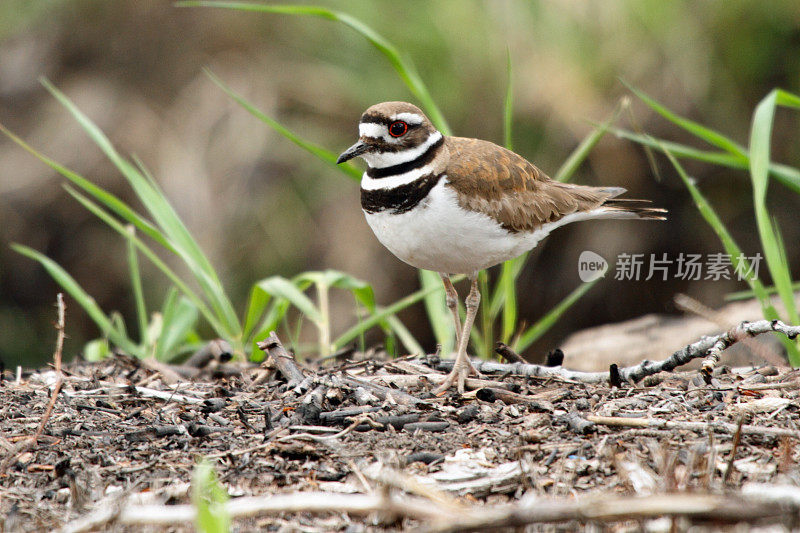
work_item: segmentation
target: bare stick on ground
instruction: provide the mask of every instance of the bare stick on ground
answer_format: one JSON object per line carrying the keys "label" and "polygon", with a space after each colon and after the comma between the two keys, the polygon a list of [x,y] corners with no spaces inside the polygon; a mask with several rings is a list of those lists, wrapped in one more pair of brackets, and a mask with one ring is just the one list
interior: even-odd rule
{"label": "bare stick on ground", "polygon": [[269,337],[264,341],[258,342],[258,347],[270,357],[271,357],[278,369],[288,381],[289,386],[293,387],[302,382],[306,378],[298,366],[292,355],[288,353],[275,333],[271,332]]}
{"label": "bare stick on ground", "polygon": [[65,305],[62,293],[57,293],[57,323],[56,323],[57,337],[54,355],[54,368],[57,378],[54,386],[47,406],[36,432],[33,437],[21,441],[17,444],[16,449],[10,452],[0,465],[0,472],[3,472],[16,458],[20,454],[36,445],[46,426],[61,390],[63,384],[62,361],[62,355],[65,336]]}
{"label": "bare stick on ground", "polygon": [[[364,494],[340,494],[320,492],[301,492],[295,493],[253,497],[242,497],[230,501],[225,505],[231,518],[237,518],[297,512],[322,513],[338,513],[345,512],[352,515],[367,515],[373,513],[381,513],[399,517],[407,517],[422,520],[429,520],[455,517],[454,513],[431,504],[431,500],[419,498],[395,498],[386,493]],[[141,526],[170,525],[190,523],[196,518],[196,508],[192,505],[125,505],[120,508],[118,513],[109,513],[104,506],[100,506],[94,516],[82,517],[64,526],[60,531],[72,533],[93,530],[111,521],[121,524]]]}
{"label": "bare stick on ground", "polygon": [[[736,320],[727,319],[724,313],[710,308],[698,301],[684,294],[680,293],[674,296],[674,301],[677,307],[695,315],[714,322],[721,328],[728,328],[731,324],[736,322]],[[750,351],[763,359],[767,362],[774,365],[781,365],[785,364],[785,360],[777,353],[764,345],[760,344],[749,338],[746,338],[741,340],[750,350]],[[710,373],[719,358],[719,353],[714,353],[712,349],[703,365],[704,372]]]}
{"label": "bare stick on ground", "polygon": [[778,437],[789,437],[800,438],[800,430],[757,426],[753,425],[741,425],[716,421],[712,422],[700,422],[678,421],[650,418],[611,417],[590,415],[585,418],[591,422],[612,427],[671,429],[705,432],[709,429],[733,435],[738,431],[744,434]]}
{"label": "bare stick on ground", "polygon": [[638,520],[668,516],[683,516],[725,523],[752,522],[767,518],[786,517],[788,509],[784,503],[763,498],[748,498],[738,495],[686,494],[659,494],[645,497],[615,497],[591,498],[579,500],[551,501],[538,500],[502,508],[479,510],[471,512],[462,512],[459,518],[439,527],[434,526],[430,531],[443,532],[472,531],[494,531],[501,528],[520,527],[530,524],[573,521],[588,522],[616,522],[626,520]]}
{"label": "bare stick on ground", "polygon": [[[569,499],[550,501],[538,499],[517,504],[475,509],[454,509],[427,498],[396,498],[384,491],[372,494],[340,494],[321,492],[303,492],[262,497],[243,497],[232,500],[226,504],[229,515],[234,518],[304,512],[309,513],[347,513],[353,515],[380,513],[393,516],[412,518],[433,524],[427,531],[446,532],[471,531],[491,531],[506,527],[519,527],[536,523],[553,523],[573,521],[610,523],[628,520],[637,520],[669,516],[684,516],[724,523],[753,522],[765,519],[787,518],[800,508],[800,504],[784,495],[752,490],[747,496],[740,494],[661,494],[648,496],[588,498],[579,500]],[[117,523],[127,525],[172,525],[194,521],[197,509],[191,505],[125,505],[120,508],[118,513],[108,513],[102,505],[95,516],[82,517],[64,526],[61,531],[75,533],[96,528],[115,519]]]}
{"label": "bare stick on ground", "polygon": [[[772,332],[781,333],[792,339],[800,335],[800,326],[791,326],[777,320],[770,321],[761,320],[752,322],[744,322],[719,335],[705,337],[675,352],[667,359],[657,362],[645,360],[636,365],[619,369],[619,376],[624,381],[637,382],[646,377],[664,371],[671,371],[696,359],[707,357],[710,351],[721,351],[745,339]],[[590,372],[574,371],[563,368],[521,363],[505,364],[489,361],[473,361],[473,365],[479,373],[512,373],[529,377],[558,378],[586,383],[605,383],[610,381],[610,372]],[[445,371],[452,367],[452,361],[440,361],[438,368]]]}

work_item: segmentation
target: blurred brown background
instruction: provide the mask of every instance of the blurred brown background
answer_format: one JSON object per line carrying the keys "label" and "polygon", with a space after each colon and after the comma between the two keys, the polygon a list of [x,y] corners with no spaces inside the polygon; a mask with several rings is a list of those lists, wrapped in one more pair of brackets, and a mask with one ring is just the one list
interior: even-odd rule
{"label": "blurred brown background", "polygon": [[[251,283],[272,274],[292,275],[302,270],[332,268],[346,271],[373,284],[380,303],[389,303],[417,288],[417,274],[383,249],[366,226],[359,208],[358,186],[277,135],[232,102],[201,70],[207,67],[250,101],[306,138],[337,151],[354,141],[358,116],[367,105],[386,100],[414,100],[384,58],[354,31],[325,20],[173,6],[170,2],[145,0],[83,1],[4,0],[0,5],[0,121],[46,154],[123,197],[133,198],[125,183],[76,124],[36,80],[44,75],[63,91],[106,132],[122,153],[137,155],[151,169],[220,272],[241,311]],[[595,123],[608,117],[626,91],[619,77],[649,93],[672,109],[723,132],[746,145],[752,108],[772,87],[800,91],[800,4],[796,0],[707,2],[646,0],[607,2],[447,1],[322,1],[318,4],[343,10],[373,26],[413,60],[456,133],[501,142],[507,46],[514,65],[514,148],[552,174]],[[131,316],[132,304],[122,241],[62,191],[63,179],[4,138],[0,140],[0,357],[6,365],[37,364],[51,356],[56,285],[39,266],[8,249],[10,241],[28,244],[57,260],[107,309]],[[518,286],[521,314],[531,323],[578,285],[577,259],[582,249],[596,250],[612,262],[617,253],[705,253],[722,251],[717,239],[703,221],[671,168],[659,158],[660,182],[640,147],[607,135],[578,173],[576,182],[625,186],[632,196],[650,198],[671,211],[668,223],[592,222],[561,229],[536,249]],[[743,285],[733,282],[615,281],[609,277],[590,291],[527,355],[534,359],[575,329],[656,312],[674,312],[671,296],[681,290],[712,306]],[[751,190],[747,173],[690,163],[686,165],[747,253],[760,249],[753,220]],[[797,275],[800,269],[798,198],[773,182],[770,197]],[[794,166],[800,165],[799,115],[781,111],[776,122],[772,157]],[[74,303],[67,311],[68,356],[99,332]],[[699,145],[633,100],[633,115],[644,132]],[[421,305],[400,316],[429,350],[434,343]],[[167,284],[157,272],[147,269],[146,293],[155,307]],[[338,332],[353,323],[352,301],[345,296],[335,327]]]}

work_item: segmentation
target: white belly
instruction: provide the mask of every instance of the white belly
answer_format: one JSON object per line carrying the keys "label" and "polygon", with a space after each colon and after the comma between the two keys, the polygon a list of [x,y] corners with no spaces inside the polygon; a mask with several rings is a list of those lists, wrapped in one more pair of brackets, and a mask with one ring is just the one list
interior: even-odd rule
{"label": "white belly", "polygon": [[510,233],[487,215],[462,209],[458,206],[456,194],[446,183],[445,175],[422,202],[406,213],[392,214],[391,210],[374,213],[365,213],[366,219],[379,241],[401,260],[415,267],[450,274],[469,274],[513,258],[532,248],[551,231],[552,227],[544,227],[534,232]]}

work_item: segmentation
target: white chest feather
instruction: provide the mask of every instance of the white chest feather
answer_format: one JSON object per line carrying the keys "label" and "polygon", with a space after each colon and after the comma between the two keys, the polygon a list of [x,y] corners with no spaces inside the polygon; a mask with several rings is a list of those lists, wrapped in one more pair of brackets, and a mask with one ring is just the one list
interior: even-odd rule
{"label": "white chest feather", "polygon": [[[462,273],[469,274],[515,257],[532,248],[549,232],[519,233],[510,233],[489,217],[483,214],[465,210],[458,206],[456,194],[447,184],[446,175],[416,207],[406,213],[396,214],[389,210],[372,213],[365,212],[366,220],[381,243],[400,259],[414,267],[452,274]],[[362,182],[362,187],[375,187],[371,180],[366,175]]]}

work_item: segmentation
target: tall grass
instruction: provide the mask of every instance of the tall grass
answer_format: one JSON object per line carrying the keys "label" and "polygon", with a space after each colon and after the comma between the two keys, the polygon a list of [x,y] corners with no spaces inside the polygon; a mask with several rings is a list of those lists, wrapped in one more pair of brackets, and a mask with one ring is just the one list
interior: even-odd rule
{"label": "tall grass", "polygon": [[[745,147],[719,132],[676,114],[644,93],[631,87],[632,92],[651,109],[686,132],[718,149],[714,151],[703,150],[624,130],[615,130],[616,134],[665,153],[689,191],[700,213],[718,236],[726,253],[730,255],[736,269],[749,274],[743,279],[750,287],[749,294],[755,296],[761,304],[763,315],[766,319],[781,319],[797,325],[800,321],[794,295],[797,285],[792,283],[790,266],[787,260],[786,248],[776,219],[770,215],[767,203],[767,192],[771,177],[796,194],[800,194],[800,169],[771,162],[770,151],[773,121],[776,110],[781,106],[800,111],[800,96],[778,89],[773,90],[756,106],[751,123],[749,146]],[[723,222],[678,161],[679,157],[748,171],[753,189],[753,206],[761,247],[774,287],[767,288],[754,276],[750,265]],[[787,350],[790,363],[795,367],[800,366],[800,350],[797,342],[779,336]],[[771,303],[769,294],[779,294],[783,309],[781,314]]]}
{"label": "tall grass", "polygon": [[[395,315],[400,310],[430,295],[433,291],[422,290],[391,306],[392,313],[377,305],[371,286],[345,273],[333,271],[302,273],[291,279],[272,276],[254,284],[243,319],[239,318],[217,273],[154,179],[140,162],[128,160],[119,154],[102,131],[62,93],[45,80],[44,85],[69,112],[121,173],[149,214],[148,218],[117,197],[80,175],[45,156],[0,124],[0,130],[16,143],[69,180],[67,192],[126,241],[128,263],[134,302],[138,337],[129,332],[123,317],[116,313],[106,313],[69,273],[44,254],[20,244],[11,245],[16,251],[40,263],[89,315],[99,328],[103,337],[116,347],[135,356],[171,359],[198,348],[203,342],[195,330],[200,316],[214,329],[215,335],[229,341],[237,355],[256,354],[255,343],[280,326],[290,308],[294,307],[314,324],[318,333],[318,352],[323,355],[356,339],[370,328],[380,326],[388,335],[395,336],[410,353],[422,353],[422,349]],[[350,292],[366,317],[342,336],[333,339],[330,327],[329,292],[332,288]],[[171,285],[159,310],[152,312],[145,301],[139,262],[140,254],[168,278]],[[172,254],[180,259],[189,275],[178,273],[161,258],[157,250]],[[108,353],[107,343],[102,340],[88,344],[85,354],[96,359]],[[316,294],[316,302],[304,293],[313,289]]]}

